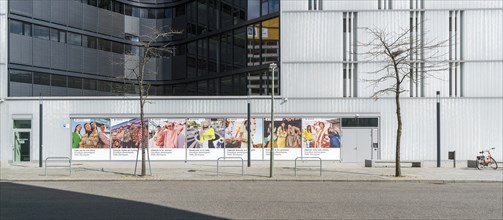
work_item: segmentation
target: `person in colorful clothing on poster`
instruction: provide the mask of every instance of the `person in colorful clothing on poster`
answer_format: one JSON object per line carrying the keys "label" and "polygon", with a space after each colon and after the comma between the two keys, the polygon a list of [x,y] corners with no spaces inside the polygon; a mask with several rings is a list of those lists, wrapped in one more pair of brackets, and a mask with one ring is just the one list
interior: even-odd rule
{"label": "person in colorful clothing on poster", "polygon": [[98,134],[98,141],[97,148],[110,148],[110,140],[106,132],[106,128],[105,124],[98,123],[97,126],[99,127],[100,131]]}
{"label": "person in colorful clothing on poster", "polygon": [[80,132],[82,128],[82,126],[83,125],[79,124],[75,126],[75,129],[73,133],[72,134],[72,148],[79,148],[80,140],[81,142],[81,137]]}

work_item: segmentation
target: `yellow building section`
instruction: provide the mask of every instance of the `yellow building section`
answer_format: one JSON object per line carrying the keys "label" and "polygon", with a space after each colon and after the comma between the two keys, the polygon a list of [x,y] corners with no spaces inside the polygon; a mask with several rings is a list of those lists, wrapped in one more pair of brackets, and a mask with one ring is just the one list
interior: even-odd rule
{"label": "yellow building section", "polygon": [[260,25],[258,24],[248,26],[247,31],[247,35],[248,39],[259,39],[259,36],[262,35],[262,39],[265,40],[279,40],[279,18],[276,18],[268,20],[262,22],[262,30],[260,30]]}

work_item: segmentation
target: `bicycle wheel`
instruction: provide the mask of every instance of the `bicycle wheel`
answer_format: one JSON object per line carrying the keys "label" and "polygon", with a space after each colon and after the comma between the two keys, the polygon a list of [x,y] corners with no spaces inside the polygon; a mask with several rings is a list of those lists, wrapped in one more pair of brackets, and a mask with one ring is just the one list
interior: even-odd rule
{"label": "bicycle wheel", "polygon": [[484,168],[483,162],[479,159],[476,160],[477,168],[480,170]]}
{"label": "bicycle wheel", "polygon": [[489,167],[490,167],[495,170],[498,168],[497,162],[492,158],[491,157],[491,161],[489,163]]}

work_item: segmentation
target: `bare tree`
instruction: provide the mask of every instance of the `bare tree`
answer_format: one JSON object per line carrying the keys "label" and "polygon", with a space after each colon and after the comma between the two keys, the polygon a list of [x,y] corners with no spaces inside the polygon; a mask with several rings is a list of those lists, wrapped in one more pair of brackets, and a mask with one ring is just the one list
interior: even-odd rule
{"label": "bare tree", "polygon": [[167,59],[169,55],[174,53],[174,48],[168,44],[163,42],[170,37],[181,32],[169,29],[168,31],[164,31],[164,28],[150,28],[151,30],[149,34],[140,36],[139,42],[135,45],[138,50],[137,52],[129,51],[125,56],[124,62],[122,64],[125,68],[125,75],[122,77],[124,81],[130,83],[139,97],[140,119],[141,145],[141,172],[140,176],[146,176],[146,154],[145,149],[148,144],[148,128],[144,121],[144,108],[148,101],[149,92],[151,88],[150,80],[146,79],[150,76],[158,74],[156,70],[147,70],[146,66],[155,58]]}
{"label": "bare tree", "polygon": [[401,112],[400,99],[401,94],[409,90],[407,84],[411,85],[417,82],[424,82],[424,79],[429,77],[438,78],[435,74],[435,72],[446,70],[445,54],[440,48],[445,47],[448,40],[442,41],[425,39],[425,34],[418,34],[411,31],[418,30],[415,26],[409,28],[403,29],[399,32],[390,32],[383,28],[361,28],[370,34],[370,42],[358,44],[366,51],[361,53],[366,60],[384,65],[371,73],[376,77],[372,79],[365,79],[378,90],[373,93],[372,97],[376,99],[383,95],[390,94],[394,95],[396,108],[397,127],[396,140],[396,145],[395,176],[401,176],[400,155],[401,138],[403,125]]}

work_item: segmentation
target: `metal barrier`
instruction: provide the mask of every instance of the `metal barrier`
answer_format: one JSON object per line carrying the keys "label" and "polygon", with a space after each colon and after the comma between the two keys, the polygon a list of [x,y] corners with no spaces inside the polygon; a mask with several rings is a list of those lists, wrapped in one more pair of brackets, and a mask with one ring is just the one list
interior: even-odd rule
{"label": "metal barrier", "polygon": [[[322,176],[322,159],[319,157],[297,157],[295,160],[295,176],[297,176],[297,160],[300,158],[301,161],[304,161],[305,158],[310,159],[318,159],[320,162],[319,166],[320,170],[320,176]],[[319,167],[317,166],[301,166],[304,167]],[[309,161],[313,161],[315,160],[311,160]]]}
{"label": "metal barrier", "polygon": [[[69,167],[69,174],[70,176],[72,172],[71,159],[68,157],[47,157],[45,160],[45,176],[47,176],[47,167]],[[60,165],[48,166],[47,163],[49,159],[52,160],[68,160],[69,165],[68,166],[62,165]]]}
{"label": "metal barrier", "polygon": [[[232,161],[237,161],[241,160],[241,164],[242,176],[244,176],[244,160],[240,157],[219,157],[217,160],[217,176],[219,176],[219,166],[220,168],[219,162],[222,158],[223,160],[230,159],[240,159],[238,160],[234,160]],[[240,167],[238,166],[222,166],[225,167]]]}

